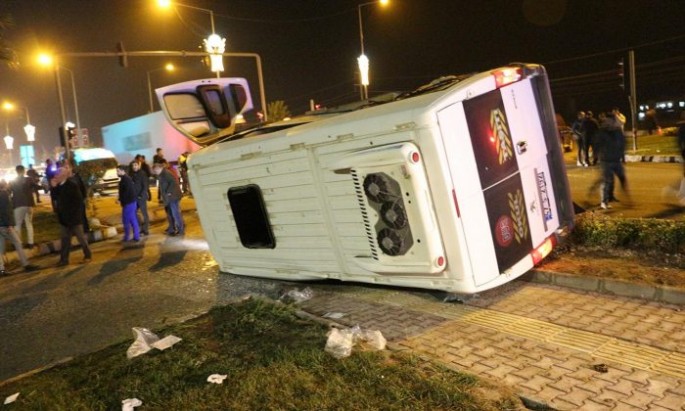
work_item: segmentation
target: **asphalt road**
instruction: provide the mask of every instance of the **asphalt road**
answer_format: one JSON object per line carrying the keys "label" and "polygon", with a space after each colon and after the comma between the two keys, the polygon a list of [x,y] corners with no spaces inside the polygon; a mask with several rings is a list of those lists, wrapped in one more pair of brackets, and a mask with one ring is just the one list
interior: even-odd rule
{"label": "asphalt road", "polygon": [[[685,219],[685,206],[681,205],[673,193],[679,186],[683,174],[683,165],[675,163],[646,163],[626,163],[625,168],[629,194],[621,191],[617,180],[615,193],[620,203],[612,203],[612,209],[600,211],[608,215],[619,217],[637,217],[674,219],[681,220]],[[601,169],[599,165],[590,167],[579,167],[574,164],[567,164],[567,170],[573,201],[587,210],[598,210],[601,199],[600,189],[596,182],[601,179]]]}

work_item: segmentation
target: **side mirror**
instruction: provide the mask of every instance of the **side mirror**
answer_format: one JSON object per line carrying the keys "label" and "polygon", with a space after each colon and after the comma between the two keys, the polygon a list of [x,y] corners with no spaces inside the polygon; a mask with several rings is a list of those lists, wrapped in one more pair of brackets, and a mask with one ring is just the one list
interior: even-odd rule
{"label": "side mirror", "polygon": [[163,87],[156,90],[157,97],[168,121],[181,133],[195,143],[201,146],[207,146],[222,138],[235,132],[236,117],[254,108],[252,102],[247,81],[242,78],[219,78],[215,79],[196,80]]}

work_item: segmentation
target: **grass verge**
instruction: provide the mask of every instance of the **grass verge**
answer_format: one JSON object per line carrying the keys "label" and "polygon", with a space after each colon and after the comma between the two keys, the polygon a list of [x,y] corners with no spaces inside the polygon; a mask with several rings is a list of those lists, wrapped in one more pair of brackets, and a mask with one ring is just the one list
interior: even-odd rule
{"label": "grass verge", "polygon": [[[158,335],[174,334],[184,340],[164,352],[154,351],[128,361],[125,354],[131,340],[96,353],[80,357],[69,363],[0,387],[0,395],[7,396],[20,391],[19,399],[11,407],[15,410],[120,410],[122,400],[136,397],[144,403],[141,409],[150,410],[476,410],[501,410],[522,409],[518,398],[473,376],[453,371],[413,356],[395,352],[356,352],[341,361],[324,352],[327,330],[325,326],[298,318],[289,306],[251,299],[241,303],[217,308],[196,319],[161,330]],[[221,385],[207,383],[207,377],[215,372],[229,376]]]}

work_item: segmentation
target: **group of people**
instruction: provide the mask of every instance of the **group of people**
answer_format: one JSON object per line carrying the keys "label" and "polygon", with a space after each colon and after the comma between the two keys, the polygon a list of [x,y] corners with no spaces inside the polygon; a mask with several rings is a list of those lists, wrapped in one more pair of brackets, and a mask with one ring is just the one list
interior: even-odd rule
{"label": "group of people", "polygon": [[601,112],[595,120],[592,111],[578,113],[577,118],[572,127],[578,146],[577,165],[586,167],[600,163],[602,167],[602,176],[590,188],[591,193],[601,184],[602,190],[600,206],[603,209],[611,208],[610,202],[618,201],[614,195],[615,183],[615,177],[619,180],[622,188],[627,194],[628,190],[627,181],[623,164],[625,160],[625,149],[626,141],[624,131],[626,119],[618,108],[614,108],[608,113]]}
{"label": "group of people", "polygon": [[[84,252],[84,262],[89,262],[92,258],[86,235],[87,225],[85,214],[85,186],[79,176],[73,173],[73,167],[70,162],[64,161],[54,165],[49,159],[46,163],[46,176],[50,185],[50,194],[54,211],[60,224],[61,251],[58,266],[64,266],[68,264],[71,241],[71,236],[76,236]],[[41,268],[28,262],[27,254],[22,243],[21,236],[22,226],[26,227],[27,240],[26,248],[30,249],[34,248],[33,210],[40,197],[35,195],[41,187],[38,181],[38,175],[27,175],[23,164],[15,167],[18,176],[9,183],[4,180],[0,180],[0,238],[0,254],[4,255],[6,239],[12,243],[16,251],[21,265],[25,271],[33,271]],[[0,258],[0,275],[7,275],[4,264],[4,258]]]}
{"label": "group of people", "polygon": [[[124,230],[123,241],[138,243],[141,239],[141,235],[149,235],[149,217],[147,209],[147,203],[151,198],[149,186],[150,177],[155,175],[158,185],[158,200],[164,204],[167,217],[168,226],[165,232],[171,236],[183,236],[185,232],[185,226],[180,207],[180,201],[183,195],[179,178],[174,169],[169,164],[164,157],[162,148],[158,148],[154,157],[152,169],[147,164],[143,155],[136,155],[135,159],[130,163],[127,169],[119,168],[117,172],[120,178],[119,187],[119,202],[122,208],[122,219]],[[142,227],[138,222],[138,211],[142,218]]]}
{"label": "group of people", "polygon": [[[168,223],[166,234],[172,236],[183,236],[185,232],[185,225],[180,207],[180,201],[184,193],[190,193],[187,183],[187,167],[185,163],[188,153],[182,154],[183,162],[178,166],[182,174],[181,178],[165,159],[162,148],[158,148],[151,168],[147,163],[144,155],[136,155],[134,160],[129,164],[127,169],[118,168],[117,172],[120,177],[118,200],[122,208],[122,218],[124,229],[124,242],[141,242],[141,235],[148,235],[150,225],[147,202],[151,200],[150,178],[155,175],[158,185],[159,201],[164,204]],[[60,226],[61,251],[58,267],[68,265],[72,236],[76,237],[83,251],[84,257],[82,263],[91,262],[92,255],[87,236],[89,228],[85,210],[87,194],[86,187],[80,176],[74,172],[74,163],[65,160],[55,163],[47,158],[45,175],[48,182],[52,206]],[[38,189],[42,188],[39,182],[41,176],[30,166],[28,176],[23,165],[16,166],[17,178],[9,183],[0,179],[0,256],[4,255],[6,240],[12,243],[17,253],[21,266],[27,271],[33,271],[41,268],[29,263],[25,249],[34,248],[33,209],[40,200]],[[4,264],[4,258],[0,258],[0,277],[7,274]],[[27,242],[22,244],[22,226],[26,229]],[[143,221],[139,224],[138,213]]]}

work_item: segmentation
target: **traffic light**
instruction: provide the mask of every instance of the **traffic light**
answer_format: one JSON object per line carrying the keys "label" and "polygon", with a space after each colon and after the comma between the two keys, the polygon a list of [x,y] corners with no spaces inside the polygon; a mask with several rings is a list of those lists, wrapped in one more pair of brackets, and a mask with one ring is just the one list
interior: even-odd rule
{"label": "traffic light", "polygon": [[624,60],[622,57],[618,62],[618,71],[617,71],[620,82],[618,86],[625,90],[625,77],[624,64]]}

